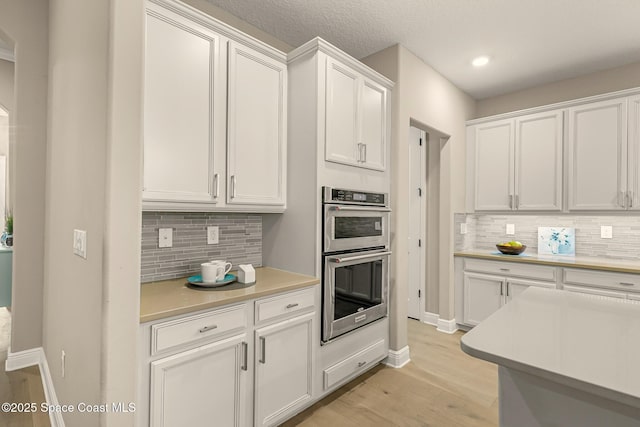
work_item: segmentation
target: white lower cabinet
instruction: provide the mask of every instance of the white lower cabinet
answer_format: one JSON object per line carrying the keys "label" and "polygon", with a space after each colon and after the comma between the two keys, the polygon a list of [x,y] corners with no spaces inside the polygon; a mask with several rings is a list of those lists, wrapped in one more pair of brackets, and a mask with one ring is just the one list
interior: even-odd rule
{"label": "white lower cabinet", "polygon": [[552,267],[529,265],[517,263],[490,261],[475,259],[465,259],[464,262],[457,262],[455,267],[463,269],[457,276],[461,282],[459,294],[462,298],[461,310],[457,312],[456,317],[462,318],[462,324],[469,326],[475,326],[531,286],[550,288],[556,288],[556,268]]}
{"label": "white lower cabinet", "polygon": [[636,274],[600,271],[566,268],[563,272],[563,277],[562,288],[567,291],[624,299],[640,299],[640,275]]}
{"label": "white lower cabinet", "polygon": [[292,411],[308,402],[312,397],[312,388],[313,362],[312,353],[313,326],[314,312],[258,329],[255,334],[255,426],[262,426],[274,425]]}
{"label": "white lower cabinet", "polygon": [[142,376],[140,384],[138,425],[155,427],[198,426],[272,426],[284,421],[310,402],[313,397],[315,346],[319,341],[319,334],[316,330],[315,288],[306,288],[197,313],[165,319],[141,325],[140,363]]}
{"label": "white lower cabinet", "polygon": [[246,393],[248,376],[246,334],[242,334],[172,355],[155,361],[151,363],[150,427],[189,426],[193,427],[218,425],[223,426],[246,426],[246,399],[241,398]]}

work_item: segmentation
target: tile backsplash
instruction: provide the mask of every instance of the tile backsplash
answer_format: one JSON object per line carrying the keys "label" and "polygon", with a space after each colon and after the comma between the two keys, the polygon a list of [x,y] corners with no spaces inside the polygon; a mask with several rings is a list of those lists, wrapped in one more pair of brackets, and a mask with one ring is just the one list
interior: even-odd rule
{"label": "tile backsplash", "polygon": [[[517,240],[527,245],[527,253],[537,253],[538,239],[538,227],[575,227],[575,244],[577,256],[601,256],[626,259],[640,259],[640,220],[639,216],[616,215],[519,215],[477,214],[455,214],[455,251],[474,249],[495,249],[495,244],[504,241]],[[602,225],[613,226],[613,239],[601,239],[599,230]],[[507,223],[515,225],[515,235],[507,235],[505,231]],[[460,230],[460,223],[467,223],[467,234],[461,235]]]}
{"label": "tile backsplash", "polygon": [[[255,214],[184,213],[164,212],[142,212],[141,283],[183,277],[200,273],[200,263],[214,259],[221,259],[231,262],[236,268],[238,264],[251,264],[255,267],[262,266],[262,216]],[[173,246],[169,248],[158,248],[158,228],[173,228]],[[219,244],[207,246],[206,231],[207,226],[219,226]]]}

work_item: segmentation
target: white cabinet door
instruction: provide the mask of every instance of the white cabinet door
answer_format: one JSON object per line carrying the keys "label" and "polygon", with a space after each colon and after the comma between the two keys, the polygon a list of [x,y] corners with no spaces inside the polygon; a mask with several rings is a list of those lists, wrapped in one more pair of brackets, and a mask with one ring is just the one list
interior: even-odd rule
{"label": "white cabinet door", "polygon": [[635,210],[640,209],[640,95],[636,96],[630,97],[628,103],[629,110],[628,133],[628,191],[627,208]]}
{"label": "white cabinet door", "polygon": [[484,124],[480,124],[475,127],[475,168],[476,172],[475,187],[475,211],[494,210],[511,210],[513,206],[513,179],[514,149],[513,120],[504,120]]}
{"label": "white cabinet door", "polygon": [[531,280],[521,279],[507,279],[506,286],[506,293],[505,291],[506,303],[512,300],[518,296],[525,290],[531,286],[537,287],[541,287],[551,289],[555,289],[555,283],[548,283],[535,281]]}
{"label": "white cabinet door", "polygon": [[150,4],[146,18],[145,74],[144,105],[144,171],[143,200],[214,203],[216,197],[214,185],[214,151],[213,131],[214,119],[218,111],[214,111],[213,97],[224,96],[225,86],[220,84],[219,67],[219,37],[185,18]]}
{"label": "white cabinet door", "polygon": [[312,348],[313,326],[314,312],[258,329],[255,336],[255,358],[256,362],[255,383],[255,426],[261,426],[274,425],[279,421],[310,400],[312,395],[312,387],[313,365]]}
{"label": "white cabinet door", "polygon": [[556,211],[562,209],[562,160],[563,138],[563,111],[551,111],[543,113],[520,117],[515,120],[515,194],[514,207],[519,210],[547,210]]}
{"label": "white cabinet door", "polygon": [[386,167],[386,139],[388,122],[387,115],[387,90],[382,86],[369,79],[364,78],[363,81],[361,101],[362,123],[359,141],[362,145],[360,148],[362,150],[361,167],[384,171]]}
{"label": "white cabinet door", "polygon": [[476,325],[500,308],[503,303],[503,298],[505,281],[502,277],[485,275],[465,272],[463,280],[464,284],[464,323],[472,326]]}
{"label": "white cabinet door", "polygon": [[243,334],[151,362],[150,426],[155,427],[164,427],[187,426],[193,427],[217,425],[224,426],[247,426],[246,414],[248,401],[246,397],[247,373],[246,335]]}
{"label": "white cabinet door", "polygon": [[285,177],[286,157],[286,65],[251,49],[229,41],[228,84],[228,118],[227,135],[228,139],[227,204],[238,204],[284,205],[285,201],[286,175]]}
{"label": "white cabinet door", "polygon": [[569,119],[568,140],[568,201],[570,210],[617,210],[624,209],[625,203],[627,168],[627,98],[592,103],[568,109]]}
{"label": "white cabinet door", "polygon": [[360,127],[358,106],[360,77],[358,73],[340,62],[327,57],[326,72],[326,115],[325,160],[350,165],[360,166],[361,147],[358,140]]}

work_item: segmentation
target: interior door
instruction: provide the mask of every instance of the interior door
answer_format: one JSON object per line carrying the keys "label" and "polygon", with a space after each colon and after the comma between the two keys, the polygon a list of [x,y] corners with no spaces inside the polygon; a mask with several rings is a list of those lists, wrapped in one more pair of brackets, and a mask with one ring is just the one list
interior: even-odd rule
{"label": "interior door", "polygon": [[408,277],[408,317],[421,320],[421,313],[425,311],[424,299],[423,299],[425,283],[424,274],[426,260],[423,241],[425,214],[425,208],[424,203],[426,199],[425,188],[425,169],[426,136],[425,132],[414,127],[410,127],[409,134],[409,165],[410,169],[409,202],[409,216],[408,220],[409,232],[408,242],[409,248]]}

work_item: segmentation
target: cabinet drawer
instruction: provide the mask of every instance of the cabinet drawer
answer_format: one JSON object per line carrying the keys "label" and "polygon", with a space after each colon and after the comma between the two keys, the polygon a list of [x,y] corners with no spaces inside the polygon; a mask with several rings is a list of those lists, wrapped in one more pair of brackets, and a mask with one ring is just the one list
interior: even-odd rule
{"label": "cabinet drawer", "polygon": [[324,370],[323,374],[324,378],[324,389],[326,390],[355,373],[366,369],[386,356],[385,345],[384,340],[380,340],[370,346]]}
{"label": "cabinet drawer", "polygon": [[464,259],[464,269],[467,271],[473,271],[491,274],[497,274],[512,277],[523,277],[547,281],[556,281],[556,269],[555,267],[526,264],[519,262],[510,262],[488,261],[473,259]]}
{"label": "cabinet drawer", "polygon": [[565,268],[564,273],[563,282],[569,284],[586,285],[618,290],[636,292],[640,292],[640,275],[624,273],[618,273]]}
{"label": "cabinet drawer", "polygon": [[245,329],[247,325],[246,304],[240,305],[199,314],[157,324],[151,326],[151,354],[154,355],[165,350],[188,343],[215,337],[234,331]]}
{"label": "cabinet drawer", "polygon": [[268,320],[276,318],[286,317],[314,307],[314,288],[309,288],[300,291],[296,291],[273,297],[262,299],[255,302],[255,313],[256,325]]}
{"label": "cabinet drawer", "polygon": [[595,295],[613,298],[626,299],[626,294],[622,292],[612,291],[579,286],[568,285],[564,285],[563,289],[570,292],[574,292],[586,294]]}

